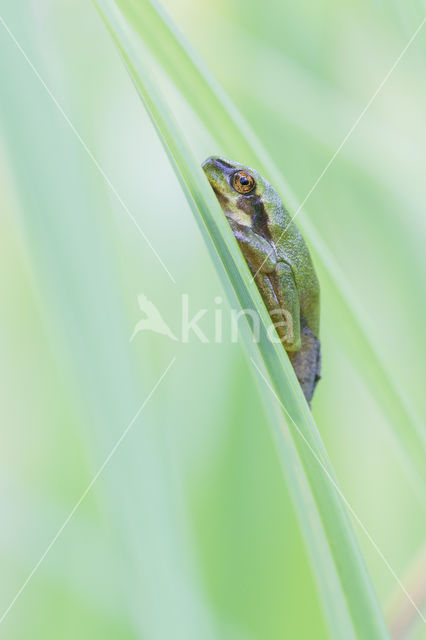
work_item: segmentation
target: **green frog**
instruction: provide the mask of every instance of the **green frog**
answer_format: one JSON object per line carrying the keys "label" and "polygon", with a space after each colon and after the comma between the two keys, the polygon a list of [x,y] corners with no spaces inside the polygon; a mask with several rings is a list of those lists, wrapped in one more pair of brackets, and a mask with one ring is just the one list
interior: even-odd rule
{"label": "green frog", "polygon": [[302,236],[274,188],[255,170],[220,157],[209,157],[202,166],[224,212],[249,267],[281,341],[288,355],[309,405],[320,376],[321,354],[319,335],[319,284],[308,249]]}

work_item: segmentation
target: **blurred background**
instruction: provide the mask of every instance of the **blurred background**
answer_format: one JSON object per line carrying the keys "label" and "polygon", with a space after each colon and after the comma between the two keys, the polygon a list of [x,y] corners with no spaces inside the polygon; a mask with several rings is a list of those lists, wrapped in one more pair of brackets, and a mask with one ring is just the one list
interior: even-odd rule
{"label": "blurred background", "polygon": [[[257,379],[241,345],[231,343],[225,327],[223,343],[214,342],[214,311],[230,312],[221,284],[168,160],[95,8],[84,0],[1,0],[0,196],[1,200],[0,262],[1,426],[0,471],[0,559],[0,636],[5,638],[231,640],[324,639],[329,637],[308,558],[270,435]],[[295,3],[288,0],[196,0],[167,0],[162,3],[253,127],[302,202],[423,19],[426,9],[420,2],[350,0]],[[426,27],[421,30],[309,198],[298,220],[308,219],[344,274],[346,292],[355,302],[366,331],[412,413],[425,421],[425,211]],[[336,293],[314,252],[322,288],[323,375],[312,408],[344,494],[400,579],[413,591],[426,571],[424,477],[414,472],[409,456],[411,428],[394,413],[394,395],[378,399],[371,382],[380,372],[341,315]],[[190,315],[207,308],[200,325],[209,343],[193,338],[186,344],[149,331],[131,335],[141,316],[138,293],[152,300],[173,332],[180,335],[182,293],[188,294]],[[382,607],[393,624],[406,606],[396,580],[361,529],[356,531]],[[15,602],[13,600],[128,425],[128,433]],[[221,150],[188,119],[191,142],[200,160]],[[426,638],[426,627],[409,611],[403,637]],[[146,237],[168,269],[163,269]]]}

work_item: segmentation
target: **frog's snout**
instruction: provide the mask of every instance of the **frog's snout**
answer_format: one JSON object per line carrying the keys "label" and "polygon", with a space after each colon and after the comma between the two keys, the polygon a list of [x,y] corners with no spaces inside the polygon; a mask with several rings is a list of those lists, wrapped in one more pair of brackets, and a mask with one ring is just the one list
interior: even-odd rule
{"label": "frog's snout", "polygon": [[202,164],[202,168],[206,176],[211,184],[212,184],[212,170],[214,170],[214,167],[213,158],[209,157]]}
{"label": "frog's snout", "polygon": [[212,162],[214,159],[214,157],[212,156],[210,157],[209,157],[202,163],[202,167],[204,170],[208,167],[209,167]]}
{"label": "frog's snout", "polygon": [[212,185],[222,183],[223,180],[228,181],[235,168],[233,164],[224,158],[217,156],[211,156],[203,162],[202,167],[207,177]]}

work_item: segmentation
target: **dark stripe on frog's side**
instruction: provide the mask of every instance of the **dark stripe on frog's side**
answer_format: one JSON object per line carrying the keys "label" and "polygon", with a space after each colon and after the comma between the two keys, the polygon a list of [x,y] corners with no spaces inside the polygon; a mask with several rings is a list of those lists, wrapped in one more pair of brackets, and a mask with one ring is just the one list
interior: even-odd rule
{"label": "dark stripe on frog's side", "polygon": [[254,232],[264,238],[269,242],[272,240],[268,225],[268,217],[266,213],[262,199],[255,194],[242,196],[237,199],[237,207],[242,211],[250,216],[252,221],[251,227]]}

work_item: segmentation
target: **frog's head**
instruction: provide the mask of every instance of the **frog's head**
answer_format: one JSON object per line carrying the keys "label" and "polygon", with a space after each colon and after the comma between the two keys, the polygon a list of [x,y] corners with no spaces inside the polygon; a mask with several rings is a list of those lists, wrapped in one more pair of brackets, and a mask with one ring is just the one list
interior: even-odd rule
{"label": "frog's head", "polygon": [[282,203],[275,189],[256,171],[239,163],[230,161],[224,158],[212,156],[203,163],[202,167],[214,191],[225,214],[239,224],[249,227],[268,238],[271,224],[281,224],[284,213]]}

